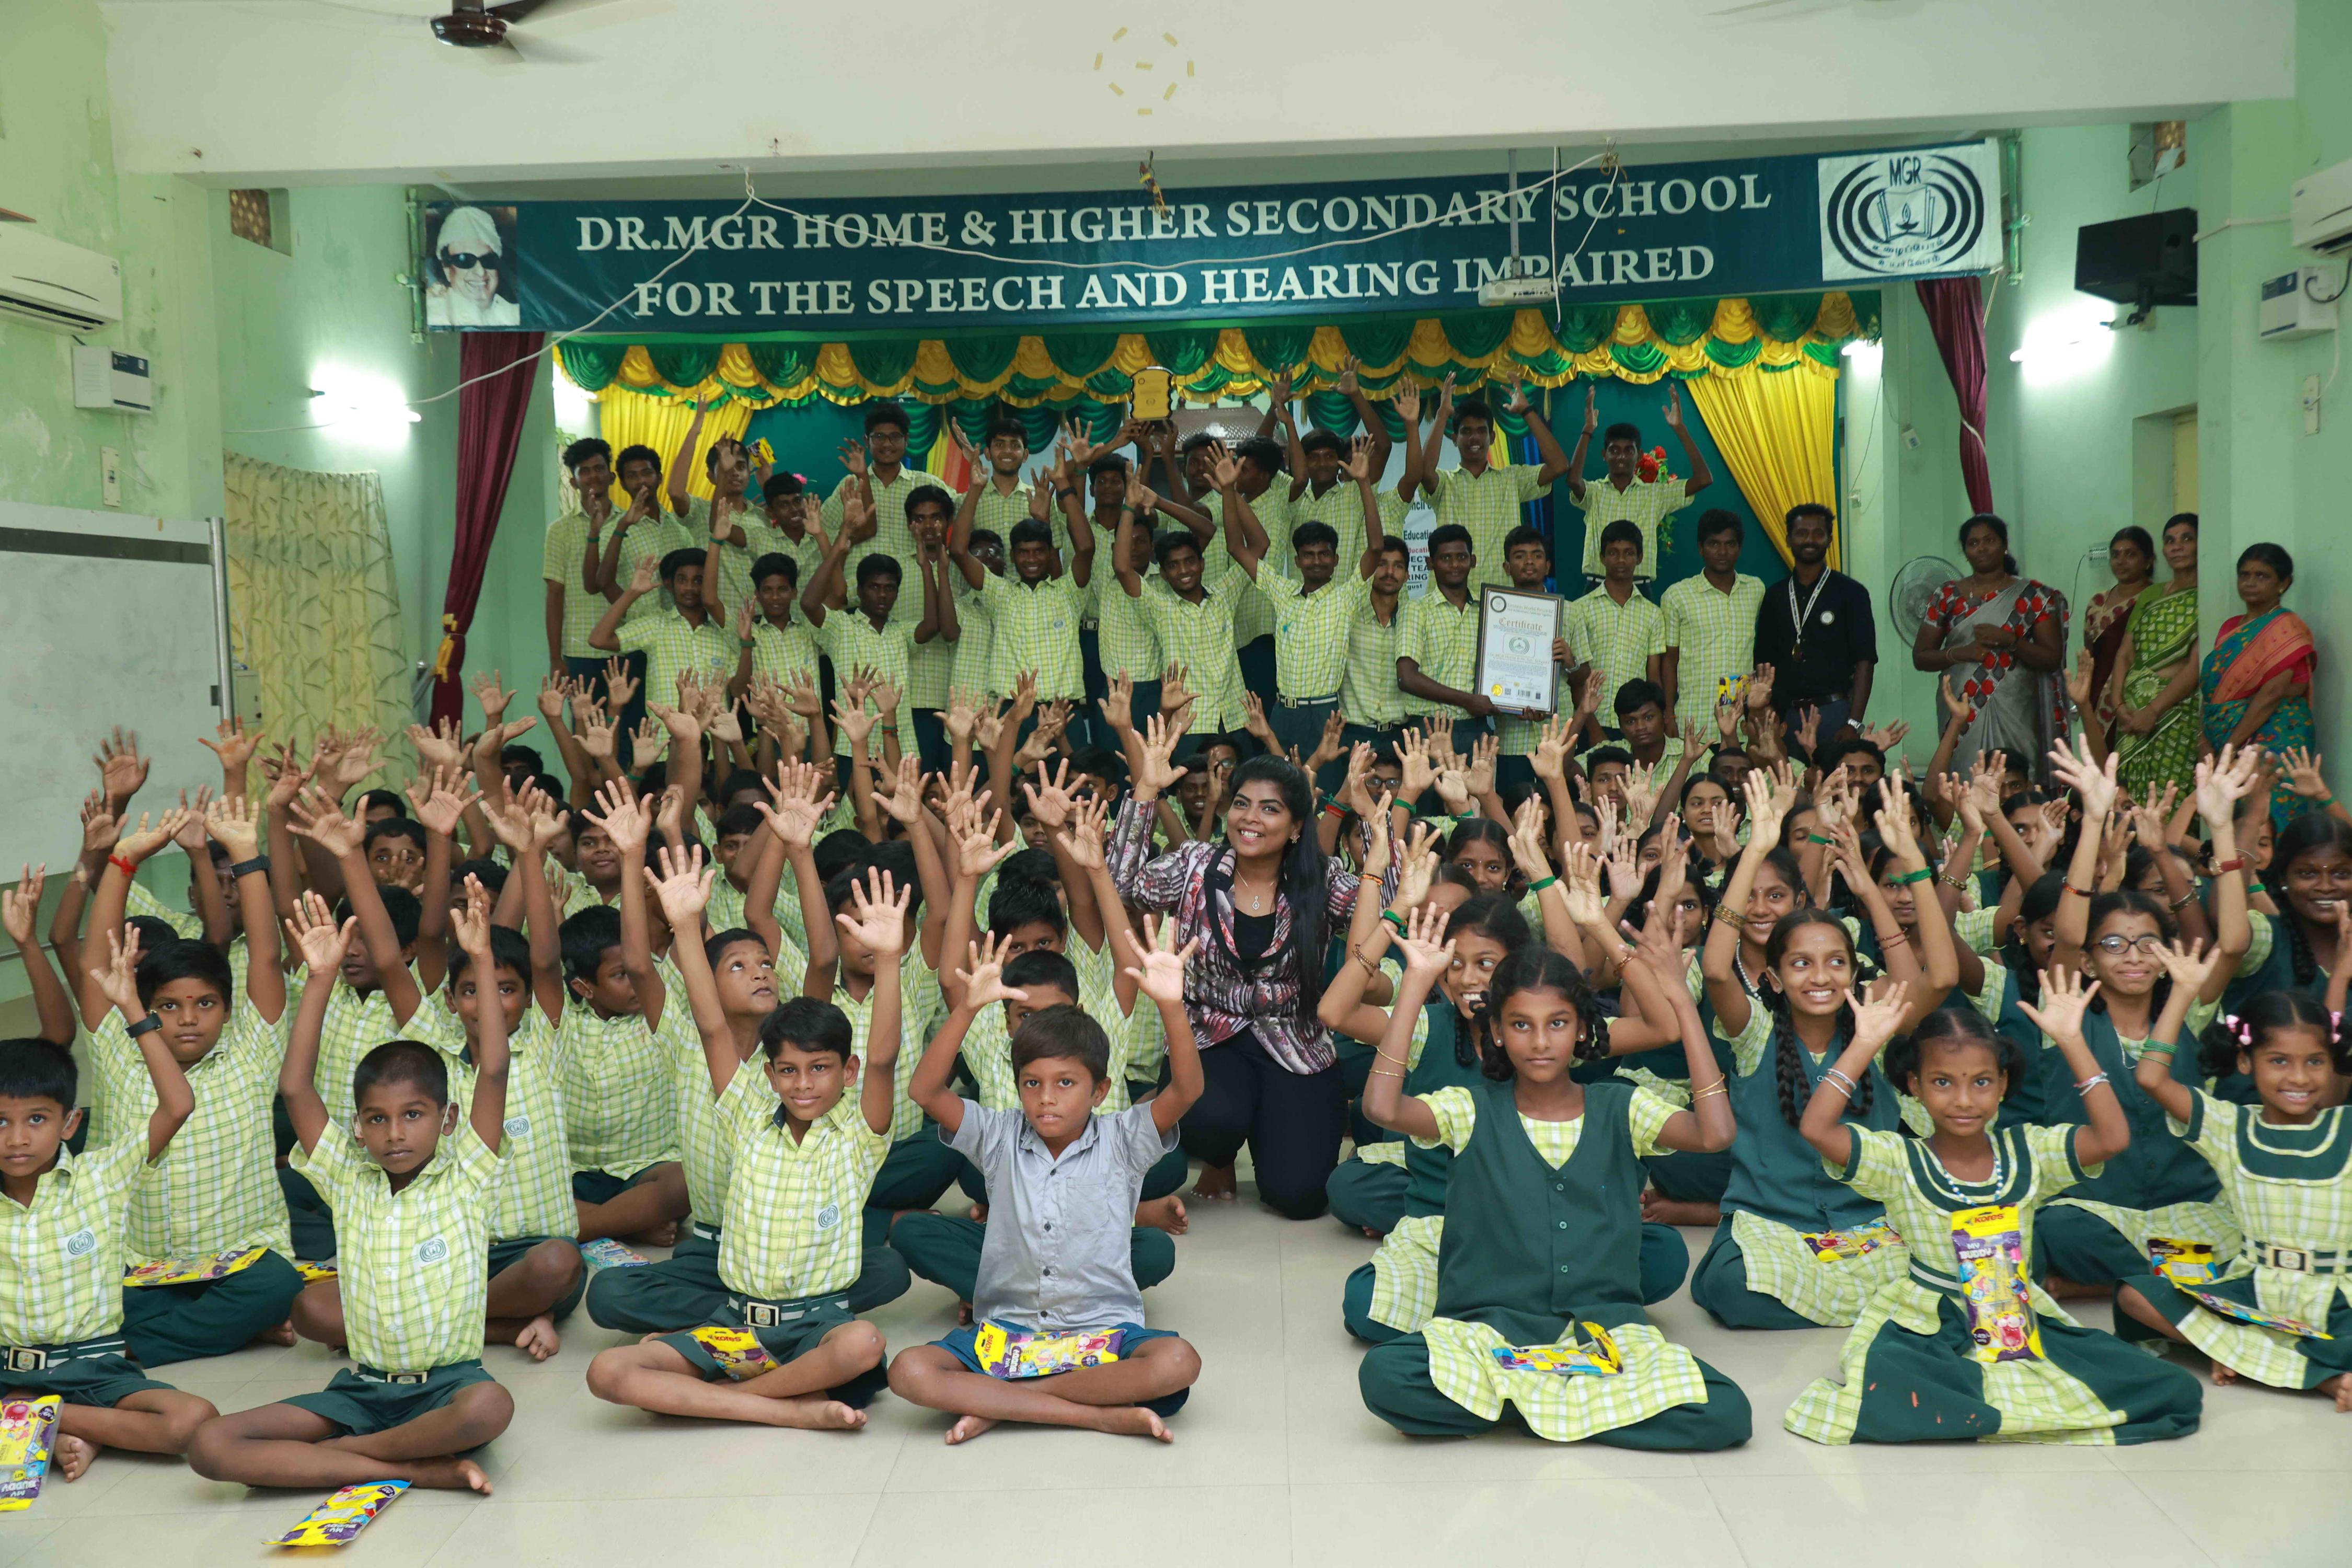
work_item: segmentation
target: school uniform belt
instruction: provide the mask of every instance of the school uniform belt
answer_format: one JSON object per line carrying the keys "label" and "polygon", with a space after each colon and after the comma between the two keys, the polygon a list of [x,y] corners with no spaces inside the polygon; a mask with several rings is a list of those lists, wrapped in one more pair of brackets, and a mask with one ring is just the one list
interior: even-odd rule
{"label": "school uniform belt", "polygon": [[1307,698],[1296,698],[1277,693],[1276,701],[1278,706],[1286,708],[1315,707],[1335,703],[1338,700],[1338,693],[1321,697]]}
{"label": "school uniform belt", "polygon": [[699,1221],[694,1221],[690,1223],[690,1234],[696,1238],[714,1242],[719,1240],[720,1229],[718,1226],[706,1224]]}
{"label": "school uniform belt", "polygon": [[2322,1275],[2352,1274],[2352,1252],[2345,1249],[2294,1247],[2262,1242],[2249,1242],[2249,1253],[2257,1265],[2287,1271]]}
{"label": "school uniform belt", "polygon": [[0,1353],[0,1363],[10,1373],[37,1373],[76,1360],[128,1354],[124,1339],[118,1334],[68,1342],[5,1347]]}
{"label": "school uniform belt", "polygon": [[1908,1268],[1913,1280],[1930,1289],[1954,1295],[1966,1295],[1966,1284],[1958,1278],[1941,1274],[1927,1268],[1915,1258]]}
{"label": "school uniform belt", "polygon": [[389,1385],[410,1386],[424,1385],[432,1374],[428,1372],[388,1372],[362,1364],[354,1365],[354,1374],[363,1381]]}
{"label": "school uniform belt", "polygon": [[846,1291],[821,1296],[775,1300],[751,1298],[730,1292],[726,1299],[730,1310],[735,1312],[745,1325],[755,1329],[778,1327],[799,1321],[822,1308],[832,1307],[846,1311],[848,1301]]}

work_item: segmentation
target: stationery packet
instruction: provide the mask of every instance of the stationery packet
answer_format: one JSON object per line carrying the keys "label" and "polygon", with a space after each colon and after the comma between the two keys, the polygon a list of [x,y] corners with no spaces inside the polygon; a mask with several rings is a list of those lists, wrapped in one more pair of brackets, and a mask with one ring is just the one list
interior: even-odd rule
{"label": "stationery packet", "polygon": [[1601,1325],[1587,1321],[1579,1325],[1582,1334],[1579,1341],[1525,1347],[1496,1346],[1490,1352],[1501,1370],[1533,1372],[1568,1377],[1586,1375],[1613,1375],[1622,1371],[1622,1356],[1610,1333]]}
{"label": "stationery packet", "polygon": [[2257,1308],[2202,1290],[2183,1287],[2186,1292],[2206,1308],[2219,1315],[2256,1327],[2271,1330],[2300,1338],[2329,1339],[2334,1337],[2324,1329],[2288,1316],[2268,1312]]}
{"label": "stationery packet", "polygon": [[2146,1246],[2152,1267],[2158,1275],[2183,1288],[2211,1281],[2220,1263],[2210,1244],[2149,1236]]}
{"label": "stationery packet", "polygon": [[1863,1257],[1896,1243],[1899,1239],[1883,1222],[1848,1229],[1802,1234],[1801,1239],[1812,1252],[1815,1262],[1824,1265]]}
{"label": "stationery packet", "polygon": [[1952,1240],[1969,1321],[1972,1359],[1983,1363],[2044,1359],[2028,1291],[2021,1215],[2015,1205],[1993,1205],[1962,1211],[1952,1215]]}
{"label": "stationery packet", "polygon": [[410,1487],[405,1479],[352,1485],[337,1490],[287,1532],[264,1542],[270,1547],[341,1547],[352,1542],[381,1510]]}
{"label": "stationery packet", "polygon": [[0,1512],[27,1510],[40,1491],[53,1453],[63,1402],[60,1395],[50,1394],[29,1399],[15,1398],[0,1403]]}
{"label": "stationery packet", "polygon": [[234,1275],[252,1266],[268,1249],[257,1247],[203,1256],[158,1259],[126,1269],[123,1283],[125,1289],[164,1286],[210,1281]]}
{"label": "stationery packet", "polygon": [[772,1370],[778,1364],[751,1329],[719,1325],[705,1325],[690,1331],[692,1337],[720,1363],[721,1369],[731,1381],[743,1382]]}
{"label": "stationery packet", "polygon": [[1123,1345],[1124,1331],[1113,1330],[1050,1334],[1011,1329],[993,1322],[982,1323],[975,1337],[974,1354],[988,1375],[1006,1380],[1034,1378],[1118,1361]]}
{"label": "stationery packet", "polygon": [[600,1238],[581,1244],[579,1249],[584,1260],[593,1268],[633,1268],[646,1266],[651,1261],[643,1255],[613,1238]]}

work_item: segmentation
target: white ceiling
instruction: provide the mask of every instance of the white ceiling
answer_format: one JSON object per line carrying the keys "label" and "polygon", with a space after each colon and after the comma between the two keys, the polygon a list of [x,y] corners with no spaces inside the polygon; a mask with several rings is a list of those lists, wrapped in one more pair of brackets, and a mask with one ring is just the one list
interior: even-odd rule
{"label": "white ceiling", "polygon": [[1240,1],[897,0],[875,8],[771,0],[611,0],[520,29],[547,63],[499,64],[436,43],[420,19],[440,8],[426,0],[103,0],[118,163],[125,168],[245,185],[423,180],[520,195],[625,195],[640,179],[670,195],[738,191],[747,165],[772,193],[1055,189],[1131,184],[1137,159],[1156,149],[1162,181],[1194,184],[1496,169],[1505,146],[1546,162],[1554,144],[1578,156],[1613,137],[1636,159],[1853,145],[2007,127],[2198,114],[2226,101],[2292,94],[2294,0],[1492,0],[1477,7],[1367,0],[1347,6]]}

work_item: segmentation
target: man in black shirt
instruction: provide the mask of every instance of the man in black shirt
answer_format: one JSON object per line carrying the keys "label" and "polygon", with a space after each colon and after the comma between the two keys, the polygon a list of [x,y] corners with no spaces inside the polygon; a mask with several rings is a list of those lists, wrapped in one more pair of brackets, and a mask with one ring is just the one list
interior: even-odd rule
{"label": "man in black shirt", "polygon": [[1786,537],[1794,563],[1787,578],[1768,587],[1758,613],[1754,658],[1774,668],[1772,700],[1793,733],[1798,713],[1806,706],[1817,707],[1822,717],[1816,744],[1824,747],[1864,722],[1877,656],[1871,597],[1861,583],[1825,565],[1835,521],[1827,506],[1809,501],[1791,508],[1786,517]]}

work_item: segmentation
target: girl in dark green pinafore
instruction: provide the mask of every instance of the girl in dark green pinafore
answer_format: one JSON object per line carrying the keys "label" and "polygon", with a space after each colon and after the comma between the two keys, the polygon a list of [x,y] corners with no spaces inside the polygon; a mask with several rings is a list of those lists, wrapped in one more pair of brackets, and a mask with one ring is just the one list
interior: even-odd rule
{"label": "girl in dark green pinafore", "polygon": [[[1976,977],[1971,983],[1969,959],[1974,951],[1962,940],[1957,945],[1960,973],[1957,987],[1999,1035],[2017,1047],[2021,1069],[2003,1105],[2003,1118],[2031,1124],[2047,1121],[2042,1036],[2025,1010],[2039,1000],[2040,973],[2048,966],[2056,943],[2055,917],[2063,885],[2063,872],[2044,873],[2023,891],[2005,932],[1995,933],[1998,948],[1977,954]],[[1954,920],[1956,940],[1962,937],[1962,921]]]}
{"label": "girl in dark green pinafore", "polygon": [[[1746,905],[1753,870],[1776,845],[1793,792],[1754,772],[1748,775],[1750,840],[1726,891],[1702,961],[1719,1037],[1732,1058],[1731,1100],[1738,1125],[1723,1223],[1692,1278],[1691,1299],[1727,1327],[1784,1329],[1852,1324],[1885,1280],[1900,1277],[1907,1262],[1900,1238],[1887,1231],[1881,1204],[1827,1175],[1797,1130],[1803,1108],[1844,1044],[1857,976],[1853,937],[1842,920],[1811,908],[1784,915],[1773,926],[1757,993],[1751,996],[1735,966],[1740,928],[1733,922]],[[1937,899],[1918,900],[1921,952],[1916,957],[1849,835],[1837,851],[1843,873],[1868,914],[1891,975],[1907,983],[1912,1022],[1941,1004],[1958,973],[1949,927]],[[1892,1086],[1874,1067],[1863,1077],[1847,1119],[1869,1129],[1893,1132],[1908,1116]],[[1916,888],[1932,876],[1913,833],[1908,795],[1898,789],[1875,822]]]}
{"label": "girl in dark green pinafore", "polygon": [[[2117,1291],[2118,1307],[2137,1321],[2208,1353],[2217,1386],[2246,1376],[2273,1387],[2315,1391],[2331,1396],[2338,1411],[2352,1411],[2352,1109],[2330,1103],[2352,1066],[2340,1020],[2310,992],[2275,991],[2255,998],[2242,1017],[2220,1020],[2205,1032],[2203,1069],[2209,1078],[2235,1071],[2251,1079],[2258,1104],[2234,1105],[2180,1082],[2160,1061],[2167,1047],[2151,1044],[2136,1069],[2140,1083],[2200,1156],[2211,1164],[2245,1236],[2240,1249],[2202,1282],[2153,1274],[2131,1280]],[[2197,972],[2206,962],[2175,951],[2168,954],[2177,988],[2198,984]]]}
{"label": "girl in dark green pinafore", "polygon": [[[1538,1436],[1640,1448],[1702,1451],[1737,1445],[1750,1435],[1750,1406],[1736,1384],[1658,1333],[1643,1314],[1639,1298],[1641,1156],[1664,1148],[1721,1148],[1734,1133],[1721,1080],[1687,997],[1672,985],[1676,965],[1672,931],[1654,923],[1641,950],[1677,999],[1694,1070],[1694,1109],[1679,1110],[1644,1089],[1615,1079],[1579,1085],[1570,1075],[1580,1042],[1595,1023],[1591,998],[1576,966],[1548,948],[1529,947],[1507,959],[1494,976],[1492,1042],[1481,1047],[1486,1082],[1413,1099],[1402,1095],[1403,1049],[1416,1008],[1452,960],[1434,920],[1421,920],[1399,938],[1407,966],[1398,1008],[1367,1086],[1367,1113],[1417,1141],[1453,1151],[1435,1312],[1421,1331],[1370,1349],[1359,1370],[1366,1408],[1404,1434],[1465,1436],[1493,1429],[1508,1404]],[[1581,1353],[1587,1370],[1551,1369],[1546,1360]]]}
{"label": "girl in dark green pinafore", "polygon": [[[2344,967],[2345,931],[2336,912],[2352,895],[2352,826],[2333,814],[2334,808],[2309,811],[2291,820],[2278,834],[2263,877],[2277,913],[2254,917],[2253,944],[2224,998],[2226,1009],[2243,1013],[2262,993],[2292,988],[2317,993],[2329,986]],[[2315,776],[2315,764],[2303,771]]]}
{"label": "girl in dark green pinafore", "polygon": [[[2201,987],[2186,993],[2169,981],[2161,951],[2178,933],[2161,900],[2129,889],[2084,896],[2097,872],[2101,841],[2116,796],[2111,756],[2104,769],[2058,752],[2058,774],[2081,798],[2084,816],[2059,907],[2054,964],[2082,970],[2099,984],[2099,996],[2083,1027],[2095,1057],[2115,1087],[2132,1131],[2132,1147],[2047,1210],[2040,1220],[2038,1262],[2047,1275],[2079,1285],[2110,1285],[2150,1271],[2152,1250],[2170,1254],[2181,1246],[2209,1247],[2218,1258],[2236,1254],[2242,1236],[2210,1167],[2168,1126],[2161,1104],[2137,1087],[2136,1068],[2147,1048],[2188,1043],[2210,1021],[2250,941],[2244,877],[2233,868],[2216,877],[2213,917],[2217,962]],[[2196,763],[2196,800],[2218,866],[2235,861],[2234,804],[2252,789],[2257,752]],[[2071,1072],[2044,1039],[2044,1114],[2055,1123],[2078,1120],[2083,1113]],[[2194,1079],[2196,1063],[2168,1056],[2173,1073]],[[2135,1324],[2121,1322],[2126,1337],[2139,1337]]]}
{"label": "girl in dark green pinafore", "polygon": [[1923,1140],[1843,1122],[1851,1087],[1891,1038],[1905,1010],[1899,987],[1885,987],[1859,1010],[1854,1039],[1812,1095],[1801,1131],[1829,1169],[1885,1205],[1889,1223],[1907,1238],[1908,1273],[1884,1282],[1846,1340],[1839,1378],[1819,1379],[1802,1392],[1783,1418],[1789,1431],[1824,1444],[1966,1440],[2130,1444],[2183,1436],[2197,1429],[2201,1399],[2196,1380],[2182,1369],[2076,1323],[2032,1281],[2035,1218],[2042,1205],[2128,1146],[2132,1133],[2106,1074],[2100,1071],[2081,1026],[2090,994],[2077,973],[2050,970],[2032,1017],[2055,1042],[2087,1114],[2088,1125],[2041,1126],[2009,1119],[2003,1100],[2022,1058],[1972,1010],[1937,1011],[1885,1052],[1885,1071],[1923,1104],[1935,1130]]}

